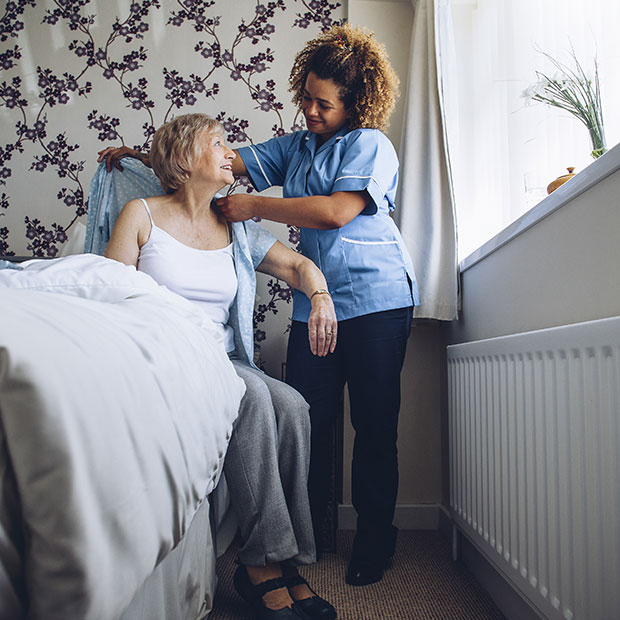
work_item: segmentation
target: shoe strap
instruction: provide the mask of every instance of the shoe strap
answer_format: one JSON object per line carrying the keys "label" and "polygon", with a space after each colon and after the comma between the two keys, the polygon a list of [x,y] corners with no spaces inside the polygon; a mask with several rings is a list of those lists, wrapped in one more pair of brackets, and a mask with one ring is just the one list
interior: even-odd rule
{"label": "shoe strap", "polygon": [[305,585],[309,587],[308,583],[301,575],[297,574],[293,574],[282,577],[285,582],[287,588],[292,588],[301,585]]}
{"label": "shoe strap", "polygon": [[252,585],[252,595],[258,599],[262,599],[263,595],[268,592],[282,588],[286,588],[287,586],[283,578],[281,576],[276,578],[270,579],[255,585]]}
{"label": "shoe strap", "polygon": [[287,588],[291,589],[297,586],[304,585],[310,590],[314,596],[318,596],[316,593],[306,580],[301,575],[297,574],[291,574],[283,578]]}

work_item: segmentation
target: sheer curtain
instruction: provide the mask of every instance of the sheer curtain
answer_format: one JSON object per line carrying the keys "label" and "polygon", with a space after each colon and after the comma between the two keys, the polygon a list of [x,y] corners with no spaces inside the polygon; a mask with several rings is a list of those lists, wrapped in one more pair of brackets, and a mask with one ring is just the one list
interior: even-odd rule
{"label": "sheer curtain", "polygon": [[528,86],[537,81],[536,70],[552,75],[556,72],[541,50],[569,66],[571,45],[581,65],[593,72],[595,55],[598,61],[608,148],[620,141],[620,38],[618,34],[620,7],[618,0],[499,0],[451,0],[447,12],[439,15],[440,19],[452,20],[458,54],[453,58],[451,47],[444,39],[438,41],[440,58],[452,58],[454,62],[443,63],[445,80],[454,86],[450,106],[445,107],[447,137],[453,174],[459,236],[459,260],[466,256],[545,197],[547,184],[573,166],[577,173],[592,162],[588,131],[578,120],[564,111],[541,104],[527,105],[521,94]]}
{"label": "sheer curtain", "polygon": [[[406,243],[411,252],[420,290],[421,305],[415,309],[415,317],[449,320],[457,317],[457,289],[458,285],[456,251],[456,238],[453,195],[442,104],[444,100],[443,80],[437,61],[437,40],[449,31],[449,14],[438,20],[436,16],[447,8],[446,0],[412,0],[415,12],[412,37],[410,69],[406,97],[404,125],[400,155],[401,173],[398,223]],[[446,43],[443,47],[447,50],[451,47]]]}

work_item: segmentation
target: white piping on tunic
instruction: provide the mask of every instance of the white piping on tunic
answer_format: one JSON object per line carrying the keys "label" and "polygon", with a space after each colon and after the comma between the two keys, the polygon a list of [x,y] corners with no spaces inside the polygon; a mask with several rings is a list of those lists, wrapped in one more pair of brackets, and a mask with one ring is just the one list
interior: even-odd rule
{"label": "white piping on tunic", "polygon": [[372,175],[360,176],[362,175],[343,175],[345,176],[338,177],[334,182],[334,184],[343,179],[372,179],[381,190],[384,195],[385,191],[378,182]]}
{"label": "white piping on tunic", "polygon": [[381,245],[398,244],[398,240],[388,241],[364,241],[351,239],[343,236],[341,239],[346,242],[354,244],[365,245]]}
{"label": "white piping on tunic", "polygon": [[257,154],[252,145],[250,145],[249,148],[253,154],[255,158],[260,170],[268,184],[271,186],[273,185],[270,180],[266,174],[258,157]]}

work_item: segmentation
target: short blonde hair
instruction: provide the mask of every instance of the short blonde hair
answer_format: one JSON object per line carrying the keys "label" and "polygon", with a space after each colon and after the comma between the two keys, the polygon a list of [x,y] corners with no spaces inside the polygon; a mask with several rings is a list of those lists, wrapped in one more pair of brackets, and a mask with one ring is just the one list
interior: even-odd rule
{"label": "short blonde hair", "polygon": [[306,80],[310,71],[321,79],[331,79],[339,86],[341,99],[349,114],[349,125],[350,129],[367,128],[386,130],[399,93],[399,79],[391,65],[384,46],[375,39],[373,33],[362,28],[346,23],[340,26],[334,26],[307,43],[296,56],[289,80],[290,89],[293,93],[293,102],[301,108]]}
{"label": "short blonde hair", "polygon": [[151,147],[149,157],[150,163],[164,190],[168,193],[172,193],[184,185],[188,180],[196,161],[201,156],[200,139],[205,132],[212,133],[223,130],[219,122],[206,114],[198,113],[192,113],[178,116],[162,125],[155,133]]}

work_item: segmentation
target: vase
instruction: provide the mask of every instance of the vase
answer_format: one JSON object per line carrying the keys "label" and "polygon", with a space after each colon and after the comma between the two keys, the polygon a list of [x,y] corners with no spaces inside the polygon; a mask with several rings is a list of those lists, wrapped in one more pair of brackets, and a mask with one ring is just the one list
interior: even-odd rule
{"label": "vase", "polygon": [[596,159],[602,155],[607,151],[606,143],[603,125],[602,124],[596,124],[588,127],[590,138],[592,145],[592,150],[591,154],[594,159]]}

